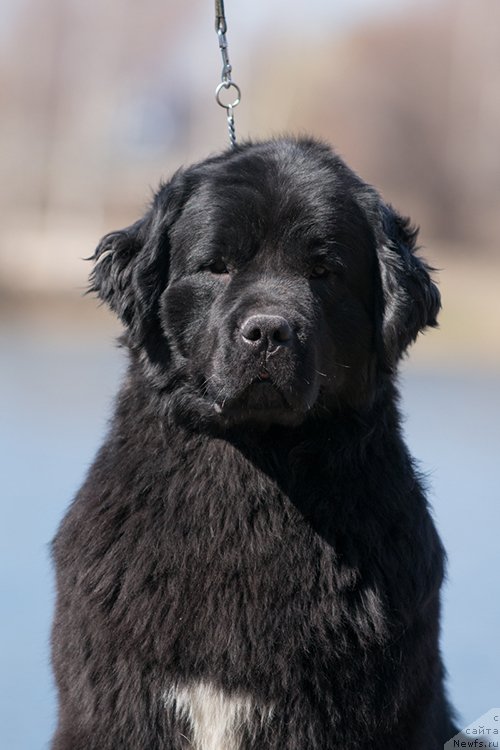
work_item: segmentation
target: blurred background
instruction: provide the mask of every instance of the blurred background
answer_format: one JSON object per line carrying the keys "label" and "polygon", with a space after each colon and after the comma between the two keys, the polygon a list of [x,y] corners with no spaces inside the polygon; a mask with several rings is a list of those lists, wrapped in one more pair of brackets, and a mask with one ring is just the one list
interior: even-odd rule
{"label": "blurred background", "polygon": [[[47,746],[55,721],[55,699],[49,664],[49,633],[54,588],[48,545],[104,434],[125,359],[113,342],[119,328],[109,313],[83,294],[90,265],[84,262],[105,232],[125,226],[141,215],[155,187],[176,168],[227,147],[225,116],[212,97],[221,69],[211,0],[85,3],[80,0],[4,0],[0,9],[0,278],[2,522],[1,604],[2,694],[0,698],[0,745],[7,750],[36,750]],[[332,143],[353,168],[420,226],[423,253],[437,269],[444,303],[440,329],[422,336],[402,370],[401,382],[408,443],[428,477],[434,515],[449,555],[449,575],[444,597],[443,650],[449,674],[449,690],[463,726],[500,703],[498,633],[500,629],[499,567],[500,345],[500,3],[496,0],[314,0],[303,2],[256,0],[244,4],[226,0],[233,77],[242,87],[243,99],[235,114],[238,137],[255,139],[288,132],[314,134]]]}

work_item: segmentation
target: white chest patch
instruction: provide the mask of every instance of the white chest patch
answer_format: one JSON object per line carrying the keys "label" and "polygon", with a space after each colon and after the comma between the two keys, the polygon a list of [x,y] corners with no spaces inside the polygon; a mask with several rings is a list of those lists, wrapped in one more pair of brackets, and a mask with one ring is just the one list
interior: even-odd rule
{"label": "white chest patch", "polygon": [[240,750],[242,732],[245,727],[252,732],[252,728],[258,728],[271,719],[273,707],[264,708],[256,704],[249,695],[241,693],[228,693],[207,682],[198,682],[188,686],[173,686],[164,695],[165,705],[179,717],[188,721],[191,735],[187,738],[195,750]]}

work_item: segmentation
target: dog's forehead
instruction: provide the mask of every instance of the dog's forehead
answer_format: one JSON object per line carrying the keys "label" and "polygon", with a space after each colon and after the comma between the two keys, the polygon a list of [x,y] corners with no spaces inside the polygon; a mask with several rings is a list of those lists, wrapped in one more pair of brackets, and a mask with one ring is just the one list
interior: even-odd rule
{"label": "dog's forehead", "polygon": [[296,248],[298,252],[307,252],[311,247],[337,243],[341,247],[366,243],[367,223],[355,199],[356,192],[362,184],[343,162],[329,152],[308,154],[302,149],[275,148],[270,151],[254,153],[251,149],[235,158],[218,162],[201,171],[196,185],[189,196],[173,232],[173,255],[182,258],[187,242],[192,252],[204,253],[217,249],[222,254],[227,247],[252,252],[265,246],[274,249],[285,246],[290,250]]}
{"label": "dog's forehead", "polygon": [[298,148],[288,150],[276,148],[265,153],[249,151],[241,155],[241,158],[218,163],[199,185],[199,199],[203,203],[220,208],[224,211],[234,210],[241,214],[278,219],[283,223],[290,221],[299,221],[307,214],[313,214],[318,222],[330,216],[339,198],[350,193],[352,184],[349,178],[352,173],[334,158],[320,159],[318,154],[308,155]]}

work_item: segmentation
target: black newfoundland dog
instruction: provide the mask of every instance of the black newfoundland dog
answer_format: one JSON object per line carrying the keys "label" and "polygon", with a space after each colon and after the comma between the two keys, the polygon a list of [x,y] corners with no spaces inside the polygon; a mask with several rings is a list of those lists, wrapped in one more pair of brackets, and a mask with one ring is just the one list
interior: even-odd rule
{"label": "black newfoundland dog", "polygon": [[242,146],[179,172],[159,190],[148,213],[131,227],[105,236],[95,253],[91,287],[123,321],[130,361],[109,434],[53,542],[59,592],[53,634],[53,658],[60,698],[59,723],[52,747],[61,750],[436,750],[455,733],[445,695],[439,645],[439,605],[444,556],[415,467],[402,438],[394,378],[399,358],[424,327],[434,326],[441,301],[424,262],[415,255],[415,231],[327,147],[311,140],[284,139]]}

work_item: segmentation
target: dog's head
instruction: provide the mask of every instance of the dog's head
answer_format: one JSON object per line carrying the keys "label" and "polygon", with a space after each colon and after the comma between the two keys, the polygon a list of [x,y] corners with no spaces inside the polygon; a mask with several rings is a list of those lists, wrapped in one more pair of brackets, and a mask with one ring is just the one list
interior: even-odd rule
{"label": "dog's head", "polygon": [[355,407],[370,399],[380,373],[390,373],[420,330],[434,325],[441,301],[424,262],[415,255],[416,232],[328,148],[310,140],[282,140],[252,145],[248,144],[180,172],[159,190],[148,213],[131,227],[105,236],[96,251],[90,287],[116,312],[126,327],[128,344],[138,357],[152,387],[162,394],[172,414],[227,424],[242,422],[297,424],[313,411]]}

